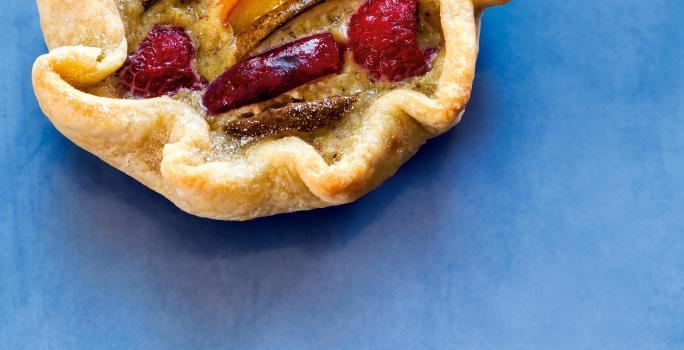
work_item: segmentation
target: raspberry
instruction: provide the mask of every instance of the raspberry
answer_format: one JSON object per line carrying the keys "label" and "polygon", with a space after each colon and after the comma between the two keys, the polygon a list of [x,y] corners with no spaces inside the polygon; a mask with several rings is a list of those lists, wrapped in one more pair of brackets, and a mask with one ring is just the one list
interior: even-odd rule
{"label": "raspberry", "polygon": [[354,60],[368,71],[372,80],[398,82],[410,77],[421,75],[427,72],[431,67],[430,63],[435,54],[435,50],[424,51],[419,48],[417,40],[417,0],[367,0],[351,18],[349,26],[349,47],[353,54]]}
{"label": "raspberry", "polygon": [[202,88],[201,78],[192,65],[195,57],[195,49],[191,39],[184,29],[178,26],[157,26],[151,30],[136,52],[130,55],[118,74],[122,84],[131,95],[144,98],[150,98],[173,94],[183,88],[197,90]]}
{"label": "raspberry", "polygon": [[344,49],[338,44],[330,33],[323,33],[300,39],[239,62],[210,84],[207,89],[203,99],[203,103],[211,114],[218,114],[236,108],[270,99],[308,82],[326,75],[338,72],[342,69],[342,56]]}

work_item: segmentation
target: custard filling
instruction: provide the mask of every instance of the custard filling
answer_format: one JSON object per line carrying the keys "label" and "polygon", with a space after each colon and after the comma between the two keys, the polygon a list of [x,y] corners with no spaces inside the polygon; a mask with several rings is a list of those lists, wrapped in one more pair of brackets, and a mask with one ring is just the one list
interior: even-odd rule
{"label": "custard filling", "polygon": [[[286,136],[296,136],[311,144],[330,163],[334,163],[352,143],[357,130],[364,127],[364,112],[379,96],[393,89],[406,88],[432,96],[436,89],[444,53],[437,50],[428,71],[421,75],[410,77],[399,82],[378,81],[371,78],[368,73],[354,58],[349,50],[343,50],[343,63],[339,72],[329,74],[303,84],[270,99],[215,114],[209,113],[202,102],[206,89],[181,89],[169,96],[191,106],[207,119],[214,142],[214,151],[211,157],[217,160],[229,158],[248,150],[250,146]],[[326,32],[331,34],[343,46],[349,41],[349,24],[352,17],[367,0],[341,0],[311,1],[310,7],[288,19],[251,45],[246,53],[241,52],[241,39],[256,21],[263,20],[266,15],[256,16],[261,13],[282,7],[286,0],[264,1],[250,10],[249,0],[236,1],[236,5],[228,12],[218,3],[232,0],[161,0],[145,4],[140,0],[115,0],[125,26],[130,54],[134,53],[152,30],[159,26],[179,26],[185,29],[195,47],[194,67],[205,84],[210,84],[244,58],[259,54],[302,38]],[[338,112],[331,120],[317,120],[314,127],[296,127],[301,120],[287,120],[288,130],[280,131],[257,125],[254,130],[271,130],[267,132],[235,132],[240,127],[254,126],[259,120],[275,123],[302,106],[311,105],[339,97],[347,97]],[[438,0],[419,0],[415,16],[418,46],[426,50],[443,46]],[[136,98],[127,94],[116,74],[96,85],[88,88],[87,92],[100,96],[118,98]],[[397,121],[406,124],[407,130],[421,130],[411,118]]]}

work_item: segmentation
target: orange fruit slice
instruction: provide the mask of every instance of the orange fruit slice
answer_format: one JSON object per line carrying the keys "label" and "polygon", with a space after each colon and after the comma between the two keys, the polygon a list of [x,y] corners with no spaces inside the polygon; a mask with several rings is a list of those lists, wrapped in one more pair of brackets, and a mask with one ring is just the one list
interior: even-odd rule
{"label": "orange fruit slice", "polygon": [[225,21],[233,10],[236,5],[241,1],[239,0],[208,0],[211,4],[210,9],[214,11],[212,12],[217,15],[220,19]]}
{"label": "orange fruit slice", "polygon": [[219,12],[219,16],[232,26],[235,31],[239,33],[245,30],[260,17],[273,10],[284,3],[287,0],[215,0]]}

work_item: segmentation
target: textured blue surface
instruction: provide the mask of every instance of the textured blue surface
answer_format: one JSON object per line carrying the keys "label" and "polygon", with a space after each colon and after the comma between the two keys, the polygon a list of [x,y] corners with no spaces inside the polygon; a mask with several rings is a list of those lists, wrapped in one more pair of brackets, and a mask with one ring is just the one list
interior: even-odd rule
{"label": "textured blue surface", "polygon": [[34,1],[4,1],[0,13],[0,97],[0,349],[684,349],[684,39],[684,2],[677,0],[516,0],[508,6],[491,10],[483,22],[482,49],[473,100],[461,126],[430,143],[382,188],[353,205],[244,223],[222,223],[194,218],[179,211],[165,200],[71,144],[53,129],[36,104],[29,81],[32,60],[44,51]]}

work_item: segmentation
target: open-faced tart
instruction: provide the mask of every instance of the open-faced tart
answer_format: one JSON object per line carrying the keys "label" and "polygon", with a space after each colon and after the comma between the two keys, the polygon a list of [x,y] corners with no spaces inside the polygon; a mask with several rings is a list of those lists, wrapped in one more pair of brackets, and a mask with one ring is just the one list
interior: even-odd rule
{"label": "open-faced tart", "polygon": [[51,52],[38,58],[33,69],[33,85],[42,109],[58,129],[72,141],[161,194],[189,213],[214,219],[239,220],[352,202],[385,181],[430,138],[447,131],[460,120],[470,95],[478,49],[479,20],[484,8],[506,2],[502,0],[38,0],[43,32]]}

